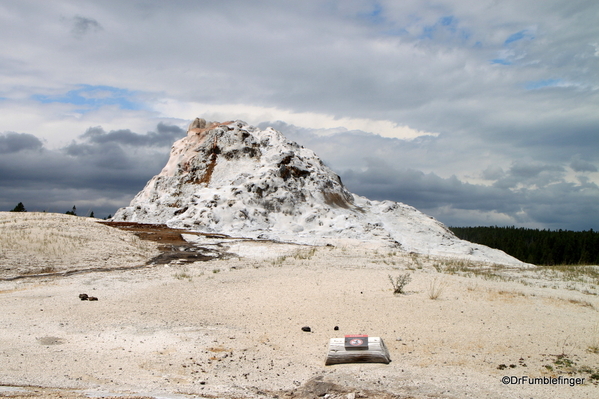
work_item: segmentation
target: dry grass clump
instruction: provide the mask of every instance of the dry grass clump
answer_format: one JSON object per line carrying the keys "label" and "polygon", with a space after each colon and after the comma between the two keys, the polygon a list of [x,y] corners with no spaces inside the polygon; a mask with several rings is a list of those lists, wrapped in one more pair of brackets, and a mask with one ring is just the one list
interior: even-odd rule
{"label": "dry grass clump", "polygon": [[568,302],[572,304],[581,306],[586,307],[590,307],[588,308],[594,309],[595,307],[591,302],[583,300],[575,299],[568,299]]}
{"label": "dry grass clump", "polygon": [[420,260],[420,255],[415,253],[410,253],[409,256],[410,256],[410,260],[408,262],[408,269],[413,270],[418,269],[422,269],[423,267],[423,263],[421,259]]}
{"label": "dry grass clump", "polygon": [[539,266],[539,271],[549,278],[565,281],[588,283],[599,285],[599,266],[587,265],[555,265],[553,266]]}
{"label": "dry grass clump", "polygon": [[274,266],[282,266],[288,256],[284,255],[283,256],[279,256],[271,260],[271,264]]}
{"label": "dry grass clump", "polygon": [[[539,266],[523,265],[522,267],[471,261],[463,259],[437,258],[427,262],[439,273],[449,274],[500,282],[516,282],[528,286],[535,286],[544,288],[563,289],[580,292],[587,295],[599,295],[599,266],[591,265],[571,265]],[[413,268],[408,266],[409,270]]]}
{"label": "dry grass clump", "polygon": [[445,259],[447,260],[434,262],[433,266],[437,272],[446,274],[459,275],[467,277],[479,277],[486,280],[505,281],[511,281],[514,279],[505,273],[507,267],[499,264],[485,264],[478,262],[473,262],[461,259]]}
{"label": "dry grass clump", "polygon": [[588,347],[588,351],[592,353],[599,354],[599,323],[593,327],[593,329],[590,335],[590,343]]}
{"label": "dry grass clump", "polygon": [[317,250],[316,246],[311,248],[306,250],[299,250],[292,256],[297,260],[308,260],[312,258],[315,254]]}
{"label": "dry grass clump", "polygon": [[312,259],[315,255],[317,251],[317,247],[313,247],[308,249],[302,249],[298,250],[291,254],[283,255],[277,257],[270,260],[270,263],[274,266],[282,266],[286,260],[292,258],[296,260],[308,260]]}
{"label": "dry grass clump", "polygon": [[188,280],[190,283],[193,279],[193,277],[190,273],[188,268],[185,268],[181,270],[174,274],[174,278],[178,279],[179,280]]}
{"label": "dry grass clump", "polygon": [[435,300],[439,298],[444,291],[447,285],[446,281],[436,277],[430,282],[429,287],[429,289],[428,294],[430,299]]}

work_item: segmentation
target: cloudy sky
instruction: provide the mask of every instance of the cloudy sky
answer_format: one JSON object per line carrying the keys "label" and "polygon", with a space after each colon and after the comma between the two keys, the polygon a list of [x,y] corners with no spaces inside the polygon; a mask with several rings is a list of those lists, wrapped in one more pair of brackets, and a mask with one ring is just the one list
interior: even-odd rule
{"label": "cloudy sky", "polygon": [[79,215],[92,211],[101,218],[127,203],[166,162],[172,141],[184,136],[187,124],[197,116],[218,121],[240,119],[259,126],[273,126],[297,142],[314,150],[337,173],[352,192],[372,198],[405,202],[451,226],[492,225],[574,230],[599,229],[599,3],[595,0],[308,0],[297,1],[105,0],[0,0],[0,210],[9,210],[22,201],[28,210],[64,212],[76,204]]}

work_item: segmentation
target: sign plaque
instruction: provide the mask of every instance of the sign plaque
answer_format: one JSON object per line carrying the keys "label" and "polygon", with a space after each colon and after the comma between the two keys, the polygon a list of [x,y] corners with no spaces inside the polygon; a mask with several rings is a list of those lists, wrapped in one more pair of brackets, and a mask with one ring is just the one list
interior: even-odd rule
{"label": "sign plaque", "polygon": [[345,335],[345,348],[348,349],[368,349],[368,335]]}

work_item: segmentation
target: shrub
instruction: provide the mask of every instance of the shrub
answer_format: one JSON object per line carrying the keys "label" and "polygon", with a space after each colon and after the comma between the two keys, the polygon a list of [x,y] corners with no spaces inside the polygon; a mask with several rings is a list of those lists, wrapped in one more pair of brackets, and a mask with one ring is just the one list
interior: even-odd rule
{"label": "shrub", "polygon": [[393,294],[404,294],[403,288],[411,281],[411,276],[409,273],[405,273],[407,274],[400,275],[395,278],[395,279],[390,275],[388,276],[394,290]]}

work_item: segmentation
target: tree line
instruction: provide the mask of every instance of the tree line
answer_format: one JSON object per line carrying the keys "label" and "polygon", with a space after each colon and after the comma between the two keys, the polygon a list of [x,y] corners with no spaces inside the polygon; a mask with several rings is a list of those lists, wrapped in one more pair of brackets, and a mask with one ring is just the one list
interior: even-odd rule
{"label": "tree line", "polygon": [[591,229],[587,231],[552,230],[544,230],[510,227],[494,227],[450,227],[454,234],[461,239],[499,249],[524,262],[540,265],[563,265],[590,264],[599,265],[599,233]]}
{"label": "tree line", "polygon": [[[27,212],[27,210],[22,202],[20,202],[9,212]],[[78,216],[77,213],[77,209],[75,205],[71,208],[71,210],[65,212],[65,214],[74,216]],[[93,210],[91,210],[91,211],[87,217],[95,218],[95,216]],[[108,215],[104,220],[110,219],[113,215]]]}

